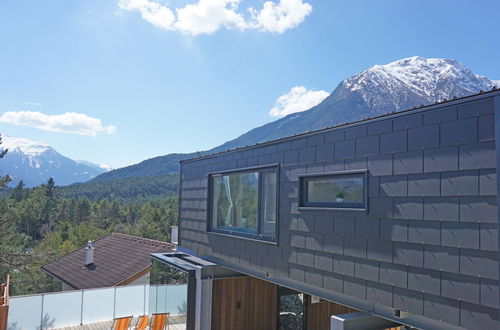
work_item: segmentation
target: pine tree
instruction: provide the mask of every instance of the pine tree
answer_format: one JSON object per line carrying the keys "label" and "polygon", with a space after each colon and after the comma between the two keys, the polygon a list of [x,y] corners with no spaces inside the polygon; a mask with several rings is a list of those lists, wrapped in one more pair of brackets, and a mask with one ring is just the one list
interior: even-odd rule
{"label": "pine tree", "polygon": [[19,202],[27,198],[27,193],[25,190],[25,185],[23,181],[24,180],[20,180],[16,186],[12,191],[10,198],[16,200],[14,201]]}
{"label": "pine tree", "polygon": [[[0,177],[0,189],[4,188],[11,180],[9,176],[7,175],[3,176],[5,177]],[[2,141],[2,137],[0,133],[0,159],[4,157],[8,152],[8,149],[4,149],[1,147]]]}

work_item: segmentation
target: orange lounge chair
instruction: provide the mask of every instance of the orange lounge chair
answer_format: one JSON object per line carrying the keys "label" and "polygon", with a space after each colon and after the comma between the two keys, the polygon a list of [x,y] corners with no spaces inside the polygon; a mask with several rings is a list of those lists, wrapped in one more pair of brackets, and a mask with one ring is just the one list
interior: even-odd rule
{"label": "orange lounge chair", "polygon": [[164,330],[167,326],[168,325],[169,313],[154,313],[152,319],[152,324],[150,328],[152,330]]}
{"label": "orange lounge chair", "polygon": [[125,330],[129,329],[131,320],[132,320],[132,316],[126,316],[128,317],[115,318],[111,329],[116,330]]}
{"label": "orange lounge chair", "polygon": [[135,329],[140,330],[144,330],[148,328],[150,319],[148,315],[142,315],[144,316],[140,316],[137,322]]}

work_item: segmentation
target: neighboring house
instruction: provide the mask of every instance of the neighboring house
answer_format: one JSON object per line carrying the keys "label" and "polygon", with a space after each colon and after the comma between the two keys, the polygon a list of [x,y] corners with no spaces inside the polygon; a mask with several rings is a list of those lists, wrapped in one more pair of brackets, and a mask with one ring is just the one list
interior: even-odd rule
{"label": "neighboring house", "polygon": [[43,266],[42,269],[57,280],[62,281],[62,290],[83,289],[139,284],[149,284],[149,278],[151,266],[150,254],[157,252],[174,251],[174,246],[169,243],[156,240],[138,237],[117,233],[112,233],[66,255],[59,259]]}
{"label": "neighboring house", "polygon": [[[488,92],[392,114],[181,162],[179,246],[176,254],[154,254],[154,258],[188,272],[188,314],[193,313],[196,319],[187,329],[330,329],[331,315],[351,313],[349,317],[338,317],[346,330],[360,315],[367,316],[368,329],[401,325],[423,329],[500,329],[499,314],[498,212],[497,201],[498,183],[496,165],[500,149],[495,147],[495,135],[500,134],[500,90]],[[231,271],[235,274],[223,274],[220,270]],[[356,310],[366,314],[352,314]]]}

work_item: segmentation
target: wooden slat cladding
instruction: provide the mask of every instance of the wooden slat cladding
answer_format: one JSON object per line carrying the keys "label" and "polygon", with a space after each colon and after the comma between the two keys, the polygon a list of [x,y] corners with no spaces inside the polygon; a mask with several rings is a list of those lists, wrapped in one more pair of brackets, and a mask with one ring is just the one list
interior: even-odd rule
{"label": "wooden slat cladding", "polygon": [[8,313],[9,305],[9,287],[10,277],[8,276],[5,284],[1,284],[0,289],[0,330],[6,330],[7,328]]}
{"label": "wooden slat cladding", "polygon": [[[349,313],[358,312],[357,310],[338,304],[332,302],[326,301],[320,301],[322,302],[311,304],[310,301],[308,305],[307,318],[307,330],[330,330],[331,326],[331,316]],[[385,330],[401,330],[401,327],[395,327]]]}
{"label": "wooden slat cladding", "polygon": [[6,330],[7,328],[8,310],[8,306],[0,306],[0,330]]}
{"label": "wooden slat cladding", "polygon": [[277,325],[277,286],[271,283],[258,279],[250,277],[244,277],[240,278],[222,279],[213,281],[212,294],[212,330],[252,330],[257,329],[268,330],[275,330]]}
{"label": "wooden slat cladding", "polygon": [[307,317],[307,330],[330,330],[330,319],[332,315],[336,315],[348,313],[357,312],[357,310],[341,305],[332,302],[326,301],[322,301],[314,304],[310,303],[308,304]]}

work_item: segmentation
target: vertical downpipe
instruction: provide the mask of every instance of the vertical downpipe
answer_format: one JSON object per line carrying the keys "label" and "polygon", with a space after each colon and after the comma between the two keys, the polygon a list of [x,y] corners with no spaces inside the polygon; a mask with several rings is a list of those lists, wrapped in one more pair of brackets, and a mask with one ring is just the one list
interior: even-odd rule
{"label": "vertical downpipe", "polygon": [[[494,112],[495,137],[496,168],[497,186],[496,192],[497,212],[497,228],[500,228],[500,212],[498,208],[500,205],[500,176],[498,172],[498,168],[500,164],[500,119],[500,94],[497,92],[495,96],[493,96]],[[499,238],[498,242],[498,246],[497,255],[500,251],[500,231],[498,231]],[[498,262],[499,273],[500,275],[500,259]],[[500,294],[498,298],[500,304]],[[500,309],[499,311],[499,318],[500,316]],[[500,284],[500,278],[499,280],[499,286]]]}
{"label": "vertical downpipe", "polygon": [[200,330],[201,328],[201,305],[202,283],[201,278],[202,268],[198,266],[197,266],[195,270],[196,285],[195,316],[195,330]]}

